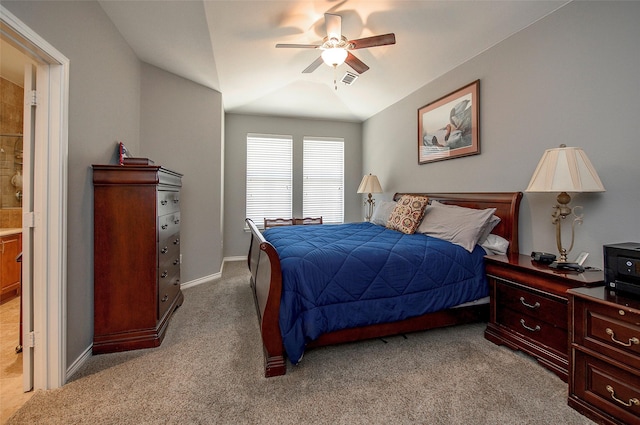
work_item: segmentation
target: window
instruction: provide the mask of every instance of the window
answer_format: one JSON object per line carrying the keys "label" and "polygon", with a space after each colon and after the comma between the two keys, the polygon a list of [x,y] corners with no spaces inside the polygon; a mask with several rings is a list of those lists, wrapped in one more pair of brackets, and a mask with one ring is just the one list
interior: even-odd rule
{"label": "window", "polygon": [[305,137],[303,141],[303,217],[323,217],[323,223],[344,223],[344,139]]}
{"label": "window", "polygon": [[264,218],[287,218],[292,217],[292,144],[292,136],[282,136],[255,134],[249,133],[247,137],[246,196],[246,217],[251,218],[259,228],[263,228]]}

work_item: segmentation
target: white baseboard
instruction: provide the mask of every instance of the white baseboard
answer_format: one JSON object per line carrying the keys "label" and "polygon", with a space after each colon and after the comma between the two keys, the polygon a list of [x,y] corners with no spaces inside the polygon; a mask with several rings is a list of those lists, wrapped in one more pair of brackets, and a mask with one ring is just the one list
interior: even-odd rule
{"label": "white baseboard", "polygon": [[239,256],[229,257],[225,257],[223,260],[223,267],[225,262],[242,261],[247,261],[247,257],[246,255],[244,256]]}
{"label": "white baseboard", "polygon": [[92,343],[67,369],[65,378],[64,383],[68,382],[68,381],[84,364],[92,355]]}
{"label": "white baseboard", "polygon": [[217,279],[221,278],[222,274],[222,272],[218,272],[211,275],[205,276],[188,282],[182,283],[180,284],[181,289],[185,289],[196,286],[201,284],[210,282]]}

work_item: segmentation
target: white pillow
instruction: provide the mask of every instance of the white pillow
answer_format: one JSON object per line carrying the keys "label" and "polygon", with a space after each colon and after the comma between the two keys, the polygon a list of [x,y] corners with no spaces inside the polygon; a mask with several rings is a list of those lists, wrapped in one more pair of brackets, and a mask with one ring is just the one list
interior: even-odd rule
{"label": "white pillow", "polygon": [[478,242],[483,235],[496,210],[495,208],[490,208],[481,210],[451,205],[446,205],[433,200],[427,208],[423,219],[417,230],[417,232],[449,241],[463,247],[471,253]]}
{"label": "white pillow", "polygon": [[506,255],[509,245],[509,241],[502,237],[494,234],[489,234],[485,241],[479,244],[486,250],[487,254],[493,254]]}
{"label": "white pillow", "polygon": [[396,202],[392,201],[378,201],[376,204],[373,215],[371,219],[371,223],[378,225],[385,226],[390,216],[396,205]]}

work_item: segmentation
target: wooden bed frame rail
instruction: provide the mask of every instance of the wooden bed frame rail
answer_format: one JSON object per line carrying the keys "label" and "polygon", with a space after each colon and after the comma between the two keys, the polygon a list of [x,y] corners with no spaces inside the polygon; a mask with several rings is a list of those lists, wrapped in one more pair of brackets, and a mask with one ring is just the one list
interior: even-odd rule
{"label": "wooden bed frame rail", "polygon": [[[282,275],[279,257],[274,247],[263,236],[259,229],[251,219],[245,219],[252,234],[248,256],[248,264],[251,274],[250,283],[254,297],[260,328],[264,354],[265,378],[286,374],[286,365],[285,354],[279,324],[279,314],[282,289]],[[307,344],[308,348],[400,334],[454,325],[489,320],[489,304],[479,304],[436,312],[400,321],[342,330],[321,335],[318,339]],[[502,219],[492,233],[505,237],[510,243],[508,255],[518,255],[518,216],[522,192],[484,192],[482,193],[410,193],[414,195],[422,195],[446,204],[457,205],[477,209],[496,208],[496,215]],[[396,193],[393,199],[397,200],[403,193]]]}

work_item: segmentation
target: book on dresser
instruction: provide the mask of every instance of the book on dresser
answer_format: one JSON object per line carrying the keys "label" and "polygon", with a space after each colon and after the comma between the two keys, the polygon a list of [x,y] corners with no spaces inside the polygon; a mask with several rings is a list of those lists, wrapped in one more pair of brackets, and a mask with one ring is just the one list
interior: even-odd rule
{"label": "book on dresser", "polygon": [[171,317],[176,308],[182,304],[183,295],[180,289],[180,194],[182,174],[154,165],[93,165],[94,211],[94,329],[93,350],[94,354],[155,347],[161,344]]}

